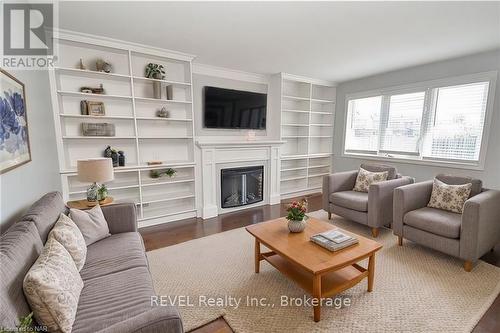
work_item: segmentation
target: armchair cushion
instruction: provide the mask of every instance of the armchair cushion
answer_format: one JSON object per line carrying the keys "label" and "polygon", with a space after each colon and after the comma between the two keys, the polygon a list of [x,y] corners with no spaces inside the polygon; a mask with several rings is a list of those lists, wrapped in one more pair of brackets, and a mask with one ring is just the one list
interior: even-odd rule
{"label": "armchair cushion", "polygon": [[469,198],[474,196],[482,192],[482,181],[478,179],[475,179],[470,177],[462,176],[458,176],[442,174],[438,174],[435,178],[446,184],[451,185],[462,185],[470,183],[472,184],[471,191],[469,197]]}
{"label": "armchair cushion", "polygon": [[353,190],[360,192],[368,192],[370,185],[376,183],[387,180],[388,175],[388,171],[378,172],[371,172],[360,167]]}
{"label": "armchair cushion", "polygon": [[405,214],[404,219],[404,224],[408,225],[420,230],[444,237],[451,238],[459,238],[460,234],[461,222],[462,215],[455,213],[439,209],[426,207],[411,211]]}
{"label": "armchair cushion", "polygon": [[358,211],[363,212],[368,211],[368,193],[363,192],[351,191],[343,191],[341,192],[337,192],[330,194],[330,202],[338,206]]}
{"label": "armchair cushion", "polygon": [[388,165],[380,164],[371,164],[365,163],[360,165],[360,167],[368,171],[373,172],[382,172],[387,171],[388,173],[387,180],[389,180],[397,178],[397,172],[396,168]]}
{"label": "armchair cushion", "polygon": [[435,179],[433,183],[433,187],[430,200],[427,206],[429,207],[441,209],[452,212],[462,214],[465,202],[469,197],[471,190],[472,184],[470,183],[465,184],[461,185],[449,185],[444,183],[437,179]]}

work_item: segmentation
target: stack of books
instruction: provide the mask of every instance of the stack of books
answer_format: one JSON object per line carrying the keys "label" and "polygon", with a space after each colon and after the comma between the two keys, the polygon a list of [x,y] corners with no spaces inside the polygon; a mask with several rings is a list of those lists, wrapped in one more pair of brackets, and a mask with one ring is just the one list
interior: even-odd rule
{"label": "stack of books", "polygon": [[331,230],[311,236],[310,240],[315,243],[331,251],[337,251],[358,243],[359,242],[357,238],[346,234],[338,230]]}

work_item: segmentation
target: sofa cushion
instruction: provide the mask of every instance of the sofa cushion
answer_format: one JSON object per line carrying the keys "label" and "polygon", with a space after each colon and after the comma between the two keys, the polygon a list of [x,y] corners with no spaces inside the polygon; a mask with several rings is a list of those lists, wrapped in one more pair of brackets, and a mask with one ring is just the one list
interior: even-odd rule
{"label": "sofa cushion", "polygon": [[31,206],[28,211],[23,217],[22,220],[31,221],[36,225],[43,243],[45,243],[51,229],[58,219],[61,213],[66,213],[67,209],[62,198],[61,192],[52,192],[46,194]]}
{"label": "sofa cushion", "polygon": [[40,255],[28,272],[24,278],[23,285],[23,289],[34,315],[34,317],[39,324],[47,327],[50,332],[71,332],[75,317],[80,296],[83,286],[83,282],[80,276],[77,268],[69,252],[56,240],[51,237],[47,241]]}
{"label": "sofa cushion", "polygon": [[71,208],[70,211],[70,218],[73,220],[80,230],[85,240],[87,246],[88,246],[100,240],[110,236],[108,225],[101,208],[100,205],[96,205],[96,206],[89,210],[82,210]]}
{"label": "sofa cushion", "polygon": [[382,172],[387,171],[388,173],[387,180],[389,180],[397,178],[397,169],[394,167],[388,165],[380,164],[376,164],[363,163],[360,167],[368,171],[373,172]]}
{"label": "sofa cushion", "polygon": [[364,212],[368,211],[368,193],[363,192],[351,191],[342,191],[340,192],[335,192],[330,195],[330,202],[338,206],[358,211]]}
{"label": "sofa cushion", "polygon": [[449,238],[460,238],[461,219],[462,215],[455,213],[439,209],[427,207],[425,207],[406,213],[403,220],[405,224],[409,225],[417,229],[429,232],[441,236]]}
{"label": "sofa cushion", "polygon": [[446,184],[451,185],[463,185],[468,183],[472,183],[471,192],[469,198],[481,193],[482,189],[482,181],[478,179],[475,179],[470,177],[462,176],[458,176],[442,174],[438,174],[435,178]]}
{"label": "sofa cushion", "polygon": [[49,239],[52,238],[56,239],[60,244],[64,246],[73,259],[79,272],[81,270],[85,262],[87,251],[87,247],[84,238],[76,224],[67,216],[61,213],[60,217],[49,234]]}
{"label": "sofa cushion", "polygon": [[92,332],[96,332],[104,328],[125,320],[145,311],[151,309],[151,296],[155,296],[151,277],[147,267],[137,267],[86,280],[81,294],[75,321],[73,327],[73,333]]}
{"label": "sofa cushion", "polygon": [[0,238],[0,302],[1,306],[0,317],[0,327],[10,328],[14,329],[18,323],[18,318],[28,315],[31,311],[23,292],[23,280],[25,275],[36,260],[40,254],[43,247],[37,228],[31,221],[22,221],[13,224]]}
{"label": "sofa cushion", "polygon": [[136,232],[128,232],[124,233],[116,234],[94,243],[87,248],[87,255],[86,262],[80,273],[84,281],[101,276],[126,270],[130,268],[139,267],[148,267],[148,264],[141,235]]}

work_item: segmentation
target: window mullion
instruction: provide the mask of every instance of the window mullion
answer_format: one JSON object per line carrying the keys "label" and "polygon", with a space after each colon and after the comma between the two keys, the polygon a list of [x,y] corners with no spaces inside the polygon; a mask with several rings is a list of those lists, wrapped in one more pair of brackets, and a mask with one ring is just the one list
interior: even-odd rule
{"label": "window mullion", "polygon": [[382,98],[380,117],[379,128],[379,133],[378,144],[377,153],[379,154],[382,149],[386,131],[388,126],[389,117],[390,97],[389,95],[383,95]]}

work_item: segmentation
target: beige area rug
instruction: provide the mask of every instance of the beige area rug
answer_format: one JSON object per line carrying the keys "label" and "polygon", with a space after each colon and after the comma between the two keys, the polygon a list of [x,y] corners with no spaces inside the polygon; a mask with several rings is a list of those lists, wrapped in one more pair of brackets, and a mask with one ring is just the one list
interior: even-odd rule
{"label": "beige area rug", "polygon": [[[303,298],[303,291],[266,262],[262,262],[260,274],[254,274],[254,239],[242,228],[194,240],[147,253],[157,293],[164,296],[173,295],[190,296],[177,299],[186,331],[199,327],[223,315],[230,326],[237,332],[470,332],[500,292],[500,269],[481,260],[470,274],[463,270],[461,261],[406,241],[403,247],[397,246],[397,239],[390,230],[381,230],[378,240],[385,246],[377,254],[374,291],[370,293],[366,292],[366,279],[339,296],[351,299],[351,305],[339,309],[323,306],[320,323],[313,323],[312,308],[307,306],[280,306],[280,296]],[[218,307],[204,306],[204,297],[219,297],[230,296],[243,301],[238,308],[229,304]],[[336,217],[331,223],[369,238],[369,228]],[[249,306],[245,305],[247,296],[258,298],[266,297],[266,306]],[[327,221],[326,212],[319,211],[308,214]]]}

